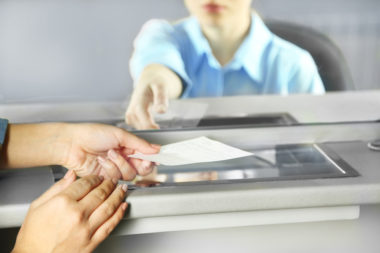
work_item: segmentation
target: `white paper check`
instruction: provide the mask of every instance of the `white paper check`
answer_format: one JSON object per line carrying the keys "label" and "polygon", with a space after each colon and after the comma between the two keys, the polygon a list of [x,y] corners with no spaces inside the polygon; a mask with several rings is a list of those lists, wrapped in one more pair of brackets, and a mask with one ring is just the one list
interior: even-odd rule
{"label": "white paper check", "polygon": [[155,162],[164,165],[171,166],[198,163],[218,161],[226,160],[253,155],[253,153],[247,152],[222,143],[217,141],[212,140],[206,137],[199,137],[197,138],[175,143],[162,146],[159,154],[137,154],[129,155],[129,157]]}

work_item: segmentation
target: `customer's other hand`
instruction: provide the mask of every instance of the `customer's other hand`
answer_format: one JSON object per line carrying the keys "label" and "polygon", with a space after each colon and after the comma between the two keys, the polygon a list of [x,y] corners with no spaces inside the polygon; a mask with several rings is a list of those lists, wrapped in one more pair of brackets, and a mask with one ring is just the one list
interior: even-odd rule
{"label": "customer's other hand", "polygon": [[105,239],[116,226],[122,218],[127,207],[127,203],[123,202],[125,198],[126,187],[117,186],[110,180],[102,180],[101,177],[93,175],[85,177],[75,181],[76,176],[74,171],[69,171],[64,178],[54,185],[41,196],[32,203],[22,226],[19,232],[13,252],[37,252],[41,253],[48,252],[91,252]]}

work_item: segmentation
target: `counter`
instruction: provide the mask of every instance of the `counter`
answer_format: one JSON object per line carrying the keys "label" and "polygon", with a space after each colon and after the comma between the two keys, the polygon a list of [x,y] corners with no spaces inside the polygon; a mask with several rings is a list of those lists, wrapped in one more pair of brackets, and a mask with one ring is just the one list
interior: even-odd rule
{"label": "counter", "polygon": [[[131,209],[110,238],[105,241],[98,251],[102,252],[111,249],[116,252],[120,252],[130,244],[135,246],[128,252],[145,252],[154,250],[158,252],[178,252],[179,247],[185,246],[194,249],[203,244],[221,252],[227,252],[230,246],[220,238],[228,238],[235,249],[241,247],[241,252],[249,252],[256,248],[266,252],[274,252],[278,245],[266,246],[262,242],[270,242],[271,237],[275,238],[284,249],[298,249],[289,242],[298,243],[292,236],[299,236],[299,249],[319,245],[325,252],[334,252],[338,249],[344,249],[348,252],[353,252],[360,247],[368,247],[365,252],[376,252],[376,238],[367,235],[379,232],[380,204],[380,152],[368,150],[367,142],[380,138],[380,123],[369,122],[380,118],[380,113],[374,110],[380,106],[380,92],[341,93],[333,93],[326,96],[299,95],[279,98],[274,96],[256,97],[232,97],[212,99],[195,99],[194,101],[209,102],[208,115],[224,115],[249,114],[268,112],[290,112],[301,124],[296,125],[258,128],[153,132],[137,132],[140,136],[156,143],[163,144],[203,135],[243,148],[249,146],[271,146],[280,144],[303,143],[323,143],[354,168],[361,175],[356,177],[298,180],[266,181],[250,183],[215,184],[177,187],[148,188],[131,191],[128,197]],[[25,197],[19,192],[20,201],[7,202],[2,198],[0,202],[0,227],[19,227],[33,196]],[[94,107],[89,106],[85,107],[95,113],[89,114],[88,120],[101,121],[117,120],[117,112],[107,118],[105,113],[113,106],[121,112],[122,105],[114,103],[113,105],[99,105],[105,115],[97,114]],[[0,113],[14,122],[32,121],[16,113],[23,105],[1,105]],[[21,189],[30,189],[29,183],[33,185],[35,193],[43,192],[54,181],[50,178],[45,185],[36,186],[33,180],[23,183]],[[37,118],[39,114],[53,109],[40,105],[33,115]],[[12,184],[7,183],[7,188],[1,188],[3,196],[13,191]],[[43,173],[48,179],[52,168],[40,168],[38,173]],[[162,240],[177,246],[156,248],[161,243],[156,240]],[[331,238],[321,239],[316,237],[331,232]],[[4,182],[12,180],[12,174],[0,179]],[[33,177],[38,175],[29,170],[28,177]],[[336,247],[328,248],[329,239]],[[247,233],[255,237],[251,242]],[[139,246],[145,239],[150,242]],[[236,235],[241,239],[230,239]],[[349,240],[346,244],[336,243]],[[216,242],[221,244],[216,248]],[[371,226],[362,225],[371,223]],[[366,242],[365,246],[359,244]]]}

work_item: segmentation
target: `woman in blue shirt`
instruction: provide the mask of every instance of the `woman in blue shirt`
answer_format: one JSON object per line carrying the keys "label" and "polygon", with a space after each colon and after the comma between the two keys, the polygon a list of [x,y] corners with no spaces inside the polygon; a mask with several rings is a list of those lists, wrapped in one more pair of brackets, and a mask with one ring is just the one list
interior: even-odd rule
{"label": "woman in blue shirt", "polygon": [[310,54],[306,51],[278,37],[270,32],[258,15],[251,11],[251,0],[184,0],[192,16],[173,24],[163,20],[151,20],[144,25],[134,44],[135,50],[130,62],[130,70],[136,85],[126,115],[127,123],[139,129],[160,128],[153,120],[152,109],[157,112],[165,112],[168,106],[168,98],[206,97],[257,94],[283,94],[301,93],[324,94],[324,88],[316,66]]}

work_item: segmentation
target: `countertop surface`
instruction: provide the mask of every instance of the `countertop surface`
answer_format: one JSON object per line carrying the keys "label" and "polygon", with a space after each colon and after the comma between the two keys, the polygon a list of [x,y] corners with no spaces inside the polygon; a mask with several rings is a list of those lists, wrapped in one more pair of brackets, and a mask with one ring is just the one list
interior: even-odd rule
{"label": "countertop surface", "polygon": [[[380,138],[380,128],[378,123],[368,123],[372,131],[363,126],[354,124],[353,128],[344,135],[351,137],[346,139],[332,138],[335,132],[345,128],[345,124],[329,125],[335,127],[335,131],[330,131],[322,123],[302,130],[309,135],[319,137],[314,140],[323,142],[356,170],[361,175],[357,177],[278,181],[268,181],[249,183],[215,184],[203,185],[192,185],[176,187],[148,188],[131,191],[128,197],[130,205],[130,211],[128,217],[136,219],[140,218],[217,213],[242,212],[260,210],[286,209],[320,207],[347,206],[380,203],[380,152],[372,151],[367,148],[367,140]],[[291,113],[300,121],[302,112],[302,121],[307,122],[319,118],[319,122],[324,116],[324,121],[331,123],[333,119],[340,121],[353,121],[354,117],[362,122],[380,118],[372,106],[380,105],[380,92],[362,92],[357,94],[347,93],[342,94],[334,93],[324,97],[302,95],[290,97],[276,98],[277,106],[269,102],[270,106],[258,108],[255,104],[265,103],[264,97],[251,97],[212,99],[209,106],[210,114],[215,114],[218,110],[222,110],[224,114],[234,114],[243,109],[248,113],[265,112],[278,112],[278,108]],[[0,197],[0,221],[2,227],[16,226],[21,225],[25,214],[30,203],[35,196],[30,194],[25,197],[16,182],[13,187],[18,187],[17,196],[12,195],[12,200]],[[226,135],[221,129],[217,135],[225,136],[227,143],[234,138],[237,144],[246,141],[255,141],[262,131],[269,131],[268,136],[273,132],[280,132],[284,129],[290,129],[298,134],[297,126],[280,128],[262,128],[229,131]],[[45,180],[45,183],[36,185],[35,179],[27,181],[23,178],[21,188],[28,192],[29,184],[33,184],[33,190],[40,195],[54,180]],[[294,143],[295,138],[278,136],[266,144],[263,138],[256,145],[268,144],[273,146],[277,141],[282,142],[285,138]],[[0,113],[5,116],[21,105],[1,105]],[[11,184],[7,183],[2,188],[2,195],[6,196],[13,191]],[[154,136],[165,138],[165,133],[156,132],[140,135],[147,136],[148,140]],[[51,176],[51,168],[43,168],[38,170],[40,174],[45,173],[44,178]],[[14,176],[2,173],[1,181],[14,180]],[[341,113],[342,108],[353,110],[349,117]],[[42,177],[37,173],[31,173],[36,169],[30,169],[28,177]],[[22,116],[16,115],[11,121],[20,123]],[[195,135],[189,130],[183,137]],[[326,107],[327,102],[334,104],[334,107]],[[340,117],[333,118],[334,113]],[[301,134],[296,138],[303,138]],[[312,140],[306,138],[305,142]],[[182,133],[177,133],[176,138]]]}

